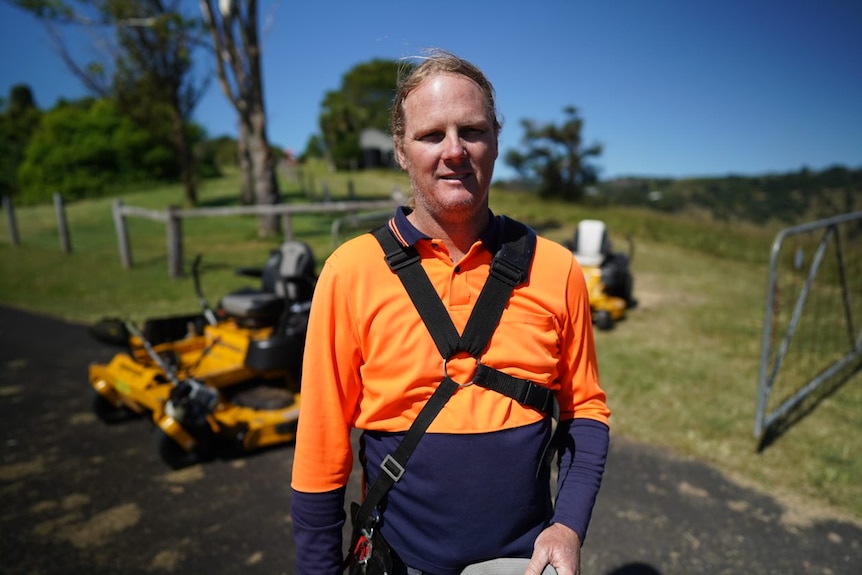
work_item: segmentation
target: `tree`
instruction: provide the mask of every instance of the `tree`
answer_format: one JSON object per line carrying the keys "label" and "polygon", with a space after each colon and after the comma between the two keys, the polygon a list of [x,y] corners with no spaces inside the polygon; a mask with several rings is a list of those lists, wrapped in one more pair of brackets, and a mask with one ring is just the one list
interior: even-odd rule
{"label": "tree", "polygon": [[226,135],[220,136],[207,140],[203,146],[205,150],[204,154],[212,156],[213,162],[217,166],[229,166],[236,167],[238,164],[238,151],[236,138]]}
{"label": "tree", "polygon": [[371,128],[383,131],[389,131],[390,111],[395,92],[399,69],[403,65],[391,60],[376,59],[360,64],[350,70],[343,76],[340,90],[327,92],[324,98],[319,123],[323,139],[331,160],[338,168],[351,169],[361,164],[362,156],[359,139],[361,131]]}
{"label": "tree", "polygon": [[2,107],[2,114],[0,114],[0,195],[15,195],[19,190],[17,171],[24,157],[29,140],[39,124],[41,113],[36,104],[30,87],[26,85],[16,85],[11,88],[8,100]]}
{"label": "tree", "polygon": [[299,159],[300,162],[304,162],[310,159],[322,159],[326,156],[325,147],[321,138],[318,134],[312,134],[307,141],[304,151],[300,154]]}
{"label": "tree", "polygon": [[[158,139],[171,147],[178,158],[187,201],[193,204],[197,202],[196,165],[189,128],[193,111],[205,89],[207,83],[195,80],[192,73],[192,51],[199,44],[202,31],[200,23],[184,16],[181,11],[182,0],[12,0],[15,4],[40,18],[53,38],[62,58],[69,68],[93,94],[103,98],[111,97],[116,100],[120,112],[128,115],[140,126],[152,131]],[[71,24],[108,28],[113,31],[117,49],[101,62],[80,63],[73,59],[54,24]]]}
{"label": "tree", "polygon": [[23,203],[48,202],[56,191],[68,199],[77,199],[102,195],[115,191],[123,184],[137,181],[176,178],[179,172],[176,156],[170,148],[160,145],[149,132],[138,127],[128,118],[119,114],[112,99],[86,99],[69,103],[62,102],[42,115],[41,121],[30,139],[18,173],[21,191],[20,198]]}
{"label": "tree", "polygon": [[177,153],[186,200],[193,205],[197,203],[197,162],[193,150],[193,138],[190,128],[192,114],[207,86],[207,82],[194,80],[192,52],[200,42],[201,26],[180,13],[180,0],[166,4],[160,0],[126,0],[109,2],[111,17],[120,23],[136,17],[150,20],[148,25],[133,26],[123,25],[117,27],[117,39],[121,50],[116,61],[112,90],[119,110],[140,125],[149,127],[156,137],[171,147]]}
{"label": "tree", "polygon": [[538,183],[539,194],[543,197],[556,197],[568,200],[576,201],[582,198],[586,186],[597,181],[597,169],[587,162],[588,158],[600,156],[602,149],[601,145],[596,144],[588,148],[582,148],[581,132],[584,122],[575,107],[569,106],[564,108],[565,119],[562,124],[540,124],[526,119],[521,122],[524,132],[522,141],[525,151],[510,150],[505,157],[505,162],[519,173],[524,179]]}
{"label": "tree", "polygon": [[[237,112],[239,121],[238,148],[243,202],[250,203],[253,198],[255,204],[268,205],[277,203],[281,198],[276,175],[277,159],[268,142],[261,61],[261,49],[258,30],[257,0],[219,0],[217,9],[215,0],[199,0],[205,25],[210,33],[216,58],[217,74],[222,90]],[[273,216],[260,216],[259,221],[259,234],[263,236],[275,235],[278,231],[279,218]]]}

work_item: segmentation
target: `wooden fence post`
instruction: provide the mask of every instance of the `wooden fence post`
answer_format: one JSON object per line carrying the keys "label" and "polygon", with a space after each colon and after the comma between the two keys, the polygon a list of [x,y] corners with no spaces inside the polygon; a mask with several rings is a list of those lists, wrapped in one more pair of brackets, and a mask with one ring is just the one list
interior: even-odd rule
{"label": "wooden fence post", "polygon": [[62,195],[59,193],[54,193],[53,198],[58,224],[58,231],[60,239],[61,250],[66,253],[71,253],[72,250],[70,236],[65,211],[65,207]]}
{"label": "wooden fence post", "polygon": [[12,245],[16,246],[20,245],[20,240],[15,216],[13,203],[11,197],[4,195],[2,198],[2,203],[4,211],[5,211]]}
{"label": "wooden fence post", "polygon": [[282,218],[281,222],[282,224],[283,236],[286,241],[295,239],[294,238],[291,213],[286,212],[282,214]]}
{"label": "wooden fence post", "polygon": [[177,279],[183,276],[182,224],[182,220],[177,213],[180,209],[176,206],[169,206],[167,212],[166,230],[167,232],[167,249],[169,274],[172,279]]}
{"label": "wooden fence post", "polygon": [[314,201],[316,194],[315,178],[314,178],[313,174],[309,174],[308,179],[308,185],[307,189],[306,194],[310,201]]}
{"label": "wooden fence post", "polygon": [[122,200],[117,199],[113,203],[112,210],[114,223],[118,242],[118,246],[121,262],[124,269],[129,269],[133,266],[132,256],[126,220],[122,210],[123,204]]}
{"label": "wooden fence post", "polygon": [[306,187],[305,172],[299,167],[296,172],[300,189],[301,194],[307,196],[308,192]]}

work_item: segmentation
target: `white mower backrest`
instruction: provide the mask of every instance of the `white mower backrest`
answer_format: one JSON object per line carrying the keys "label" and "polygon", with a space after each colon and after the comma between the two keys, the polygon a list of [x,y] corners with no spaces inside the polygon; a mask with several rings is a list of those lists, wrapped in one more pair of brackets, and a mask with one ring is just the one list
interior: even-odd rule
{"label": "white mower backrest", "polygon": [[573,252],[577,260],[583,266],[600,266],[605,259],[610,253],[611,249],[607,234],[606,224],[598,220],[582,220],[578,225],[575,234]]}

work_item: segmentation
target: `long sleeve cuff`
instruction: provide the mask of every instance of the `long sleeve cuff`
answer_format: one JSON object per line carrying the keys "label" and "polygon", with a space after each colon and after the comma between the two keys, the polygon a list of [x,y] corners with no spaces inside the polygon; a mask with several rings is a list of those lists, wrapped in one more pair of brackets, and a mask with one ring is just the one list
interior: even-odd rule
{"label": "long sleeve cuff", "polygon": [[345,523],[344,500],[346,488],[341,488],[336,490],[322,493],[309,493],[292,490],[291,507],[291,514],[296,555],[296,567],[298,575],[338,575],[342,573],[342,529]]}
{"label": "long sleeve cuff", "polygon": [[561,523],[573,529],[584,543],[592,512],[599,490],[606,462],[609,445],[609,427],[603,423],[589,419],[576,419],[560,422],[561,449],[557,499],[555,509],[554,522]]}

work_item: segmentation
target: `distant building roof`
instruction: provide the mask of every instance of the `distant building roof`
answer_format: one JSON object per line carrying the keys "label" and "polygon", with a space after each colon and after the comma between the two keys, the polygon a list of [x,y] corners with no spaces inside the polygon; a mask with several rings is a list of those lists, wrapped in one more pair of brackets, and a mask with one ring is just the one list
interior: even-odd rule
{"label": "distant building roof", "polygon": [[385,132],[375,129],[365,129],[360,134],[360,147],[363,149],[377,149],[383,152],[394,152],[394,145],[391,136]]}

